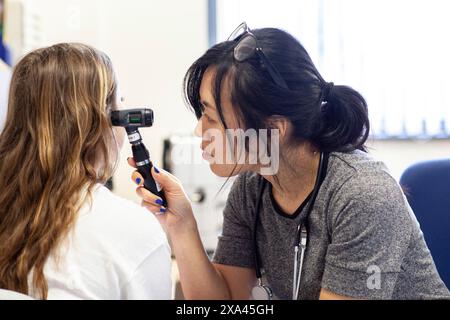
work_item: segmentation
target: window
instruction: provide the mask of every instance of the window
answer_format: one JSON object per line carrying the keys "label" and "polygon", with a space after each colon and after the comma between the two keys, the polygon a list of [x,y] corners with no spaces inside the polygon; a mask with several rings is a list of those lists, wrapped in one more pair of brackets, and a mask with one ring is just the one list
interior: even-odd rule
{"label": "window", "polygon": [[215,24],[211,30],[215,31],[215,41],[223,41],[240,22],[246,21],[251,28],[271,26],[283,29],[295,36],[306,48],[325,80],[353,87],[365,97],[368,103],[373,136],[380,139],[430,138],[441,139],[450,138],[450,41],[448,35],[450,28],[450,19],[446,16],[450,10],[450,2],[445,0],[248,0],[216,0],[211,2],[216,9],[212,16]]}

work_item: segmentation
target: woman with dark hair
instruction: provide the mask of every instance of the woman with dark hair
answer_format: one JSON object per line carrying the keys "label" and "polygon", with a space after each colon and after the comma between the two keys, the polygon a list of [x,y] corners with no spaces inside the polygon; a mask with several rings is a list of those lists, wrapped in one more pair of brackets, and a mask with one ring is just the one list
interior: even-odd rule
{"label": "woman with dark hair", "polygon": [[[153,176],[164,189],[168,205],[161,208],[161,200],[139,185],[137,192],[143,199],[143,205],[156,214],[171,239],[179,270],[184,296],[189,299],[345,299],[349,298],[372,299],[420,299],[449,298],[450,294],[440,278],[417,222],[399,186],[382,163],[372,158],[365,150],[364,145],[369,133],[368,111],[364,98],[350,87],[325,82],[302,45],[288,33],[272,28],[252,30],[243,23],[228,40],[212,47],[191,66],[186,75],[184,84],[187,100],[199,120],[196,132],[203,137],[201,146],[213,172],[222,177],[239,175],[232,188],[225,208],[223,230],[211,263],[203,249],[190,203],[177,179],[163,170],[152,170]],[[271,171],[267,167],[260,153],[270,154]],[[258,129],[257,140],[245,140]],[[228,148],[243,141],[244,148]],[[135,171],[132,179],[143,178]],[[244,138],[235,132],[245,132]]]}

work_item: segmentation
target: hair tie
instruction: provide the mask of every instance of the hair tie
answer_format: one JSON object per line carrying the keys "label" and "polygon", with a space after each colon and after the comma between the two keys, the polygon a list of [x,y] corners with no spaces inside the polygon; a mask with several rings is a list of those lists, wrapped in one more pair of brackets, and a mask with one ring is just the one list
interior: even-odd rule
{"label": "hair tie", "polygon": [[332,95],[334,84],[333,82],[328,82],[330,83],[325,83],[325,85],[323,87],[322,92],[323,102],[328,102]]}

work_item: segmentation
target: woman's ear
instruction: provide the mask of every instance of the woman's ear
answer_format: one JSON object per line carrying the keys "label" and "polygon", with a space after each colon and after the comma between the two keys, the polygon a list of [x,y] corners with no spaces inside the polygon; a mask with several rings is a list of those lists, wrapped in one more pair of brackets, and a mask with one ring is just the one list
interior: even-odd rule
{"label": "woman's ear", "polygon": [[282,116],[275,115],[270,117],[267,120],[267,125],[268,129],[277,129],[279,133],[279,137],[281,143],[287,140],[291,134],[292,128],[290,121],[286,118]]}

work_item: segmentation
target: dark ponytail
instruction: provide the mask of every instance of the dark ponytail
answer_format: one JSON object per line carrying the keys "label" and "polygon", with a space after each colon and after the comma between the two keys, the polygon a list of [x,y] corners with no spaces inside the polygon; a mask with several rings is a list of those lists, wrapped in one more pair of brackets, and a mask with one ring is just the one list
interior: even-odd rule
{"label": "dark ponytail", "polygon": [[367,106],[365,99],[356,91],[348,86],[336,85],[330,83],[323,86],[323,98],[324,102],[321,106],[321,111],[322,117],[320,130],[317,130],[317,135],[310,138],[322,151],[350,151],[355,149],[359,149],[365,151],[364,144],[368,137],[370,128]]}
{"label": "dark ponytail", "polygon": [[364,150],[364,145],[369,133],[369,123],[367,105],[363,97],[352,88],[325,82],[302,45],[291,35],[281,30],[273,28],[252,30],[266,56],[279,72],[289,88],[284,88],[275,84],[264,64],[257,55],[242,62],[236,61],[233,57],[233,51],[237,43],[233,41],[225,41],[212,47],[190,67],[186,74],[184,81],[186,100],[199,118],[203,112],[199,93],[201,81],[206,70],[210,67],[216,68],[214,91],[215,102],[219,116],[225,128],[228,128],[224,121],[220,96],[221,89],[225,80],[229,80],[232,105],[243,123],[243,129],[260,129],[267,128],[268,119],[275,115],[287,118],[293,125],[292,140],[297,141],[309,141],[325,152],[341,151],[346,152],[357,149]]}

